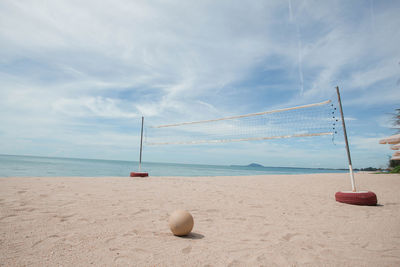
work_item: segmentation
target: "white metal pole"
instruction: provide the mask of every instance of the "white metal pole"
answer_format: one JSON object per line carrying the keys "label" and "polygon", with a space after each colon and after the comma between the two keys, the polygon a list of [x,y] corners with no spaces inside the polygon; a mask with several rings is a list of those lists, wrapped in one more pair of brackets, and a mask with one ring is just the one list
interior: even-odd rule
{"label": "white metal pole", "polygon": [[352,191],[356,193],[356,189],[354,177],[354,171],[353,171],[351,158],[347,135],[345,123],[342,106],[340,94],[338,85],[336,88],[338,99],[341,116],[343,128],[345,142],[349,165],[349,169],[352,187]]}
{"label": "white metal pole", "polygon": [[144,117],[142,116],[141,132],[140,147],[140,151],[139,166],[139,173],[141,170],[142,154],[142,149],[143,133]]}

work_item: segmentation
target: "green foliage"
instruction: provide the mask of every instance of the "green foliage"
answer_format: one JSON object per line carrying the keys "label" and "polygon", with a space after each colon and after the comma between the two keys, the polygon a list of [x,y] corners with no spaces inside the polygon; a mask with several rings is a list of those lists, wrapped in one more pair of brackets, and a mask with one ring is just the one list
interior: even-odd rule
{"label": "green foliage", "polygon": [[396,167],[389,173],[400,173],[400,165]]}
{"label": "green foliage", "polygon": [[394,168],[398,166],[400,166],[400,161],[398,160],[390,160],[389,162],[389,166],[390,168]]}

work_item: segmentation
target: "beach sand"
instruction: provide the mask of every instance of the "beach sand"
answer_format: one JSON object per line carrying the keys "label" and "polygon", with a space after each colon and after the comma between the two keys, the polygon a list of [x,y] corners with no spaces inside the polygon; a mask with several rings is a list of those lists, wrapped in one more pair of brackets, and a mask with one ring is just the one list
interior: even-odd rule
{"label": "beach sand", "polygon": [[[334,197],[335,191],[350,190],[349,174],[278,175],[235,177],[166,177],[132,178],[111,177],[103,178],[69,178],[65,177],[49,178],[0,178],[0,266],[218,266],[400,266],[400,175],[356,173],[357,188],[374,191],[377,195],[379,206],[355,206],[336,202]],[[168,229],[168,215],[176,209],[187,209],[193,215],[195,223],[192,234],[184,238],[174,237]]]}

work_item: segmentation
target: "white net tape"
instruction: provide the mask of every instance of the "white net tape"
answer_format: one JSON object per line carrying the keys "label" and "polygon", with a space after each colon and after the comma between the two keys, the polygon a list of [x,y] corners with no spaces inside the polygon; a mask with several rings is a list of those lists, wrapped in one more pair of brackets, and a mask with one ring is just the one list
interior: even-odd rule
{"label": "white net tape", "polygon": [[191,144],[212,143],[262,140],[285,138],[313,136],[332,135],[333,131],[334,118],[332,116],[333,110],[330,99],[323,102],[301,106],[250,114],[208,120],[188,122],[146,127],[145,132],[145,145]]}

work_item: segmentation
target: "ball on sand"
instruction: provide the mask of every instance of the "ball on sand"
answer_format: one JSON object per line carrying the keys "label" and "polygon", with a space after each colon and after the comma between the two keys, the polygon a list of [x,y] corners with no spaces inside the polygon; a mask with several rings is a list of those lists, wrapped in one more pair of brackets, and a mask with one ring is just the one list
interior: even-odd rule
{"label": "ball on sand", "polygon": [[177,236],[183,236],[189,234],[193,228],[194,222],[192,215],[188,212],[184,210],[176,210],[170,215],[169,220],[169,226],[173,234]]}

